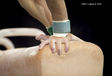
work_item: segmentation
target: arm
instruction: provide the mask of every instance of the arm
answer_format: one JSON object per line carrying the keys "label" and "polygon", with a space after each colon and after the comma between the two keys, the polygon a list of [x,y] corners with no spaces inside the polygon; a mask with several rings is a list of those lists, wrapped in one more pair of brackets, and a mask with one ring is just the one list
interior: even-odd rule
{"label": "arm", "polygon": [[[67,52],[69,49],[69,41],[66,37],[67,35],[70,31],[70,20],[69,22],[67,12],[64,0],[45,0],[47,1],[43,0],[18,0],[22,7],[27,10],[30,14],[31,15],[35,18],[37,19],[44,24],[48,31],[50,33],[52,34],[53,32],[54,35],[50,37],[49,38],[49,39],[46,39],[46,41],[41,43],[40,48],[40,50],[43,46],[44,48],[44,45],[48,44],[52,44],[50,46],[53,53],[54,50],[55,52],[57,48],[58,52],[58,54],[61,54],[61,44],[63,43],[67,46],[65,47]],[[38,36],[37,39],[39,40]],[[51,29],[52,27],[53,29],[53,30]],[[53,22],[52,20],[53,18]],[[57,27],[58,25],[58,29]],[[79,40],[81,40],[80,38]],[[50,29],[50,32],[49,31]],[[47,38],[49,37],[46,37]],[[77,39],[78,41],[78,38]]]}
{"label": "arm", "polygon": [[64,0],[46,0],[49,8],[52,14],[53,20],[55,21],[59,21],[68,20],[68,18],[66,6]]}
{"label": "arm", "polygon": [[23,8],[33,17],[41,22],[44,26],[49,27],[51,26],[52,22],[52,16],[50,11],[47,5],[45,0],[18,0],[18,1]]}
{"label": "arm", "polygon": [[[61,53],[61,48],[62,46],[60,45],[64,43],[65,45],[65,52],[68,52],[69,48],[69,41],[72,40],[84,41],[79,38],[71,34],[67,34],[70,32],[70,23],[68,19],[67,11],[66,7],[65,2],[64,0],[46,0],[47,3],[52,15],[53,21],[53,23],[51,27],[47,27],[49,33],[49,30],[51,30],[51,28],[53,28],[52,30],[54,31],[50,31],[51,34],[52,34],[51,32],[53,32],[53,36],[49,37],[49,39],[44,42],[40,44],[40,48],[43,48],[43,46],[49,43],[52,51],[53,53],[56,52],[56,48],[58,51],[59,56]],[[39,38],[37,37],[38,40],[43,38],[42,37],[42,36]]]}

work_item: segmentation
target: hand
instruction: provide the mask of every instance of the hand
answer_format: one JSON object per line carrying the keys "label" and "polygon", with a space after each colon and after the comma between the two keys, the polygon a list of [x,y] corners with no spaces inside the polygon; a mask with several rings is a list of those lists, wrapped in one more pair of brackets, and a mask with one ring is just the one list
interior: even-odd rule
{"label": "hand", "polygon": [[41,35],[38,37],[35,38],[38,40],[43,40],[41,44],[39,45],[39,49],[42,49],[45,45],[49,44],[51,49],[52,53],[56,53],[57,51],[58,55],[60,55],[62,54],[61,50],[61,46],[63,46],[60,44],[64,44],[65,46],[65,52],[67,53],[69,50],[69,41],[73,41],[77,40],[80,41],[84,41],[79,38],[69,33],[66,37],[61,37],[51,36]]}
{"label": "hand", "polygon": [[67,38],[65,37],[60,37],[52,36],[40,35],[40,36],[35,38],[38,40],[45,40],[43,41],[42,42],[39,47],[39,49],[42,49],[45,45],[49,44],[49,45],[51,49],[52,53],[56,53],[57,51],[58,55],[60,55],[62,54],[61,50],[62,48],[61,47],[62,45],[60,44],[65,44],[65,52],[68,52],[69,48],[69,42]]}

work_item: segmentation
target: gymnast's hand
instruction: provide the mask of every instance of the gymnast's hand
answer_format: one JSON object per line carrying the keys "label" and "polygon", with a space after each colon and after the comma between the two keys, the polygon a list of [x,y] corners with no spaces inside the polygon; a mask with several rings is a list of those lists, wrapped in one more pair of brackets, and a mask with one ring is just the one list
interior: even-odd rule
{"label": "gymnast's hand", "polygon": [[62,53],[61,49],[63,49],[61,47],[63,43],[65,46],[65,52],[67,53],[69,50],[69,41],[75,41],[73,40],[82,41],[81,39],[69,33],[66,37],[61,37],[51,36],[45,35],[41,35],[38,37],[35,38],[38,40],[43,40],[41,44],[39,45],[39,49],[42,49],[45,45],[49,44],[51,49],[52,53],[56,53],[56,51],[58,55],[61,55]]}

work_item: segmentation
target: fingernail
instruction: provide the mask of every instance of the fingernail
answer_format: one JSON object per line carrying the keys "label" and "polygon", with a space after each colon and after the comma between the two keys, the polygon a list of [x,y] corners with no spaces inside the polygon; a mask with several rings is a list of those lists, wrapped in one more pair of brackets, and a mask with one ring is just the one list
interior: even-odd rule
{"label": "fingernail", "polygon": [[39,47],[40,51],[42,48],[40,45]]}
{"label": "fingernail", "polygon": [[34,38],[37,40],[39,40],[39,38],[37,37]]}
{"label": "fingernail", "polygon": [[62,51],[58,50],[58,54],[60,57],[61,53],[61,52]]}
{"label": "fingernail", "polygon": [[69,50],[69,48],[66,48],[65,50],[66,54]]}
{"label": "fingernail", "polygon": [[39,52],[41,50],[39,46]]}
{"label": "fingernail", "polygon": [[55,53],[55,49],[53,48],[51,48],[53,55]]}

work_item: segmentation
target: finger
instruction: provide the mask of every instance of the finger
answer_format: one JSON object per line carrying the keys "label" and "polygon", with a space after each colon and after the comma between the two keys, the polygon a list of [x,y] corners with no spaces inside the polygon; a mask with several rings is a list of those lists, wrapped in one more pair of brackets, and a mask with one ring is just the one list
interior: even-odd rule
{"label": "finger", "polygon": [[58,55],[61,55],[62,51],[61,53],[61,40],[57,40],[56,44],[57,46],[57,51]]}
{"label": "finger", "polygon": [[69,33],[66,37],[70,42],[72,39],[72,34]]}
{"label": "finger", "polygon": [[56,51],[55,44],[55,40],[51,40],[50,42],[50,46],[52,53],[55,53]]}
{"label": "finger", "polygon": [[68,39],[64,39],[65,43],[65,52],[67,53],[69,50],[69,43]]}
{"label": "finger", "polygon": [[39,46],[39,49],[41,49],[50,42],[48,41],[50,40],[45,40],[47,41],[43,41]]}
{"label": "finger", "polygon": [[50,37],[49,36],[41,34],[39,37],[36,37],[36,40],[46,40]]}
{"label": "finger", "polygon": [[36,38],[36,40],[40,40],[42,36],[42,33],[40,36],[36,36],[35,40]]}
{"label": "finger", "polygon": [[70,33],[66,36],[68,40],[73,41],[83,41],[83,40],[76,36]]}
{"label": "finger", "polygon": [[74,35],[72,35],[72,40],[79,41],[84,41],[78,37]]}

